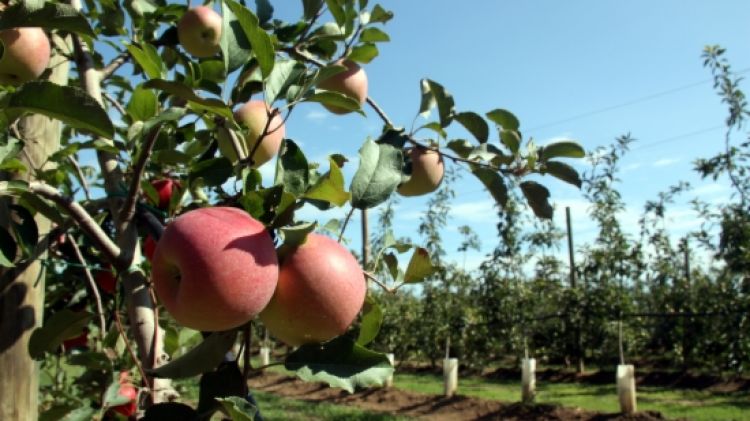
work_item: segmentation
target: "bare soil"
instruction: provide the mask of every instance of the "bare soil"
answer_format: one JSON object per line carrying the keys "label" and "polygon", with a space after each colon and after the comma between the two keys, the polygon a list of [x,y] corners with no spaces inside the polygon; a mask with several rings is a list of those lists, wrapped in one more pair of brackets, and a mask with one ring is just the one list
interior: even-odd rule
{"label": "bare soil", "polygon": [[351,394],[340,389],[334,389],[320,383],[307,383],[292,377],[270,372],[249,379],[251,388],[289,398],[313,402],[323,402],[355,406],[366,410],[441,421],[475,420],[548,421],[639,421],[666,420],[660,413],[649,411],[632,415],[608,414],[552,405],[526,405],[518,403],[504,403],[459,395],[449,398],[394,389],[376,388],[361,390]]}

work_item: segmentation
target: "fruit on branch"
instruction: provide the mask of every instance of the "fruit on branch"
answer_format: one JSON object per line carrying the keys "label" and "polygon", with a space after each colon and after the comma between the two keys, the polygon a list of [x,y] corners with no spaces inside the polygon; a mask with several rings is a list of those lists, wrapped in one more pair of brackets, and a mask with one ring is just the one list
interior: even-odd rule
{"label": "fruit on branch", "polygon": [[[285,135],[285,126],[282,118],[278,112],[269,108],[264,101],[254,100],[246,103],[234,112],[234,117],[237,122],[247,129],[244,139],[240,139],[240,146],[249,157],[260,138],[260,144],[252,157],[253,167],[257,168],[272,159],[277,154]],[[223,155],[233,162],[237,160],[237,155],[227,132],[219,131],[217,138],[219,147]],[[272,116],[269,123],[268,117],[270,112]]]}
{"label": "fruit on branch", "polygon": [[126,417],[130,417],[135,415],[137,411],[137,400],[138,392],[135,386],[130,383],[128,373],[125,371],[120,373],[120,387],[118,393],[121,396],[130,400],[127,403],[111,407],[111,410]]}
{"label": "fruit on branch", "polygon": [[63,341],[63,345],[66,351],[74,349],[88,349],[88,329],[84,327],[84,331],[79,335],[73,338],[68,339]]}
{"label": "fruit on branch", "polygon": [[102,269],[97,270],[94,278],[100,290],[113,295],[116,290],[116,278],[114,274],[111,269],[111,265],[105,264]]}
{"label": "fruit on branch", "polygon": [[18,86],[24,83],[38,78],[48,66],[50,57],[50,41],[41,27],[22,27],[7,29],[0,31],[0,41],[3,45],[4,50],[0,59],[0,85],[7,85]]}
{"label": "fruit on branch", "polygon": [[[358,101],[360,105],[364,104],[368,96],[368,81],[367,76],[363,68],[353,61],[347,60],[338,60],[335,64],[345,66],[347,69],[328,78],[318,83],[318,87],[327,90],[338,92],[354,99]],[[324,107],[334,114],[345,114],[351,111],[334,105],[323,104]]]}
{"label": "fruit on branch", "polygon": [[398,193],[404,196],[417,196],[429,193],[435,191],[439,186],[443,178],[445,170],[442,156],[437,152],[433,150],[420,147],[415,147],[407,150],[406,152],[410,159],[411,163],[411,175],[409,179],[398,187]]}
{"label": "fruit on branch", "polygon": [[202,331],[222,331],[237,327],[251,320],[266,306],[274,292],[278,277],[278,261],[273,242],[265,226],[240,209],[227,207],[209,207],[190,211],[178,217],[166,227],[156,247],[152,263],[152,279],[157,295],[168,312],[183,326]]}
{"label": "fruit on branch", "polygon": [[220,43],[222,23],[222,18],[218,13],[208,6],[199,6],[188,10],[183,15],[177,25],[178,38],[180,43],[186,51],[195,57],[202,58],[214,56],[220,51]]}
{"label": "fruit on branch", "polygon": [[355,319],[363,304],[366,292],[366,284],[363,272],[357,261],[347,249],[337,242],[327,236],[311,233],[303,244],[282,255],[277,288],[270,302],[259,316],[270,333],[278,339],[292,346],[324,342],[344,333]]}
{"label": "fruit on branch", "polygon": [[157,243],[151,235],[147,235],[143,243],[143,253],[149,262],[153,261],[153,258],[155,251]]}
{"label": "fruit on branch", "polygon": [[161,179],[150,182],[158,194],[158,208],[164,210],[168,210],[172,195],[174,192],[175,187],[179,187],[179,184],[176,180],[168,179]]}

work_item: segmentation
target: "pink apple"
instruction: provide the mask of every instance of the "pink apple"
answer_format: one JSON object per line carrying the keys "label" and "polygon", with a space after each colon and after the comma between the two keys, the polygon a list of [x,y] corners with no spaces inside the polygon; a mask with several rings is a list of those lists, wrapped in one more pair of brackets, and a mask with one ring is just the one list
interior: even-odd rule
{"label": "pink apple", "polygon": [[270,333],[278,339],[290,345],[295,346],[304,344],[325,342],[345,332],[355,319],[363,304],[366,293],[366,284],[363,272],[357,261],[347,249],[332,239],[323,235],[311,233],[303,244],[282,257],[277,288],[270,302],[260,316],[262,321]]}
{"label": "pink apple", "polygon": [[443,160],[441,155],[436,151],[420,147],[417,147],[406,150],[411,159],[411,164],[412,170],[410,179],[398,186],[398,193],[404,196],[417,196],[429,193],[435,191],[439,186],[443,178],[445,169]]}
{"label": "pink apple", "polygon": [[180,43],[187,52],[196,57],[201,58],[210,57],[216,55],[220,50],[220,44],[222,25],[222,19],[220,15],[211,8],[207,6],[199,6],[188,10],[183,15],[177,25],[178,37]]}
{"label": "pink apple", "polygon": [[50,41],[41,27],[22,27],[7,29],[0,31],[0,41],[3,45],[4,50],[0,59],[0,85],[7,85],[18,86],[26,82],[37,79],[47,67],[50,59]]}
{"label": "pink apple", "polygon": [[193,329],[205,331],[220,331],[235,328],[251,320],[266,306],[274,292],[278,277],[278,261],[273,242],[265,226],[240,209],[227,207],[210,207],[190,211],[178,217],[166,227],[162,236],[157,244],[152,263],[152,277],[155,290],[162,304],[178,323]]}
{"label": "pink apple", "polygon": [[[341,93],[358,101],[360,105],[364,104],[368,96],[368,80],[365,71],[357,63],[347,60],[339,60],[335,64],[346,66],[347,70],[336,74],[318,83],[318,87],[324,89]],[[339,107],[323,104],[326,109],[335,114],[345,114],[350,112],[349,110]]]}

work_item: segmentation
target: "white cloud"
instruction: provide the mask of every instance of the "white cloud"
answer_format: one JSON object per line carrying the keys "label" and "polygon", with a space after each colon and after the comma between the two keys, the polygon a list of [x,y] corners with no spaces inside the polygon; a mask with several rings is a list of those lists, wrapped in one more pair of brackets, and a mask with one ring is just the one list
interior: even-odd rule
{"label": "white cloud", "polygon": [[677,163],[680,162],[680,158],[664,158],[656,161],[651,164],[654,167],[664,167],[672,165]]}
{"label": "white cloud", "polygon": [[627,165],[622,168],[622,171],[623,173],[633,171],[638,169],[642,167],[644,165],[643,164],[639,162],[635,162]]}
{"label": "white cloud", "polygon": [[329,117],[330,113],[325,112],[318,110],[309,110],[305,116],[306,119],[314,121],[321,121],[326,119]]}
{"label": "white cloud", "polygon": [[730,188],[726,184],[716,183],[709,183],[697,187],[691,191],[697,196],[714,195],[727,192]]}

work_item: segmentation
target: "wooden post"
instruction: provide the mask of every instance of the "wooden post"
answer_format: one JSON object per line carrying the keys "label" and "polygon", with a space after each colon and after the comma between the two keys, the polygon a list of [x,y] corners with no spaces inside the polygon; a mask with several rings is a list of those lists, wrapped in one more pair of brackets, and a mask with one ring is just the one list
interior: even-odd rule
{"label": "wooden post", "polygon": [[[393,384],[394,376],[393,371],[386,379],[383,387],[390,388],[394,385]],[[386,355],[389,361],[394,368],[394,373],[395,371],[395,355],[392,353],[387,353]]]}
{"label": "wooden post", "polygon": [[259,353],[260,359],[260,365],[261,367],[266,366],[270,364],[270,348],[266,346],[262,346]]}
{"label": "wooden post", "polygon": [[455,394],[457,390],[458,380],[458,358],[446,358],[443,362],[444,391],[445,397],[451,397]]}
{"label": "wooden post", "polygon": [[535,358],[526,358],[522,359],[522,403],[531,403],[534,401],[535,393],[535,368],[536,370]]}
{"label": "wooden post", "polygon": [[629,365],[621,364],[617,366],[616,380],[617,384],[617,391],[621,412],[627,414],[631,414],[637,411],[636,402],[636,393],[635,382],[634,365]]}
{"label": "wooden post", "polygon": [[[577,289],[577,276],[574,255],[574,247],[572,229],[571,216],[570,207],[566,207],[566,219],[569,261],[570,271],[569,275],[570,279],[570,289]],[[580,322],[578,322],[574,329],[575,350],[577,362],[577,373],[583,373],[585,369],[584,360],[582,338]]]}
{"label": "wooden post", "polygon": [[[45,291],[44,270],[40,260],[46,257],[47,235],[51,228],[51,222],[39,214],[35,218],[40,240],[30,264],[7,270],[0,268],[0,421],[32,421],[38,419],[38,381],[39,375],[38,364],[29,356],[28,341],[34,328],[42,324]],[[61,122],[39,115],[30,115],[19,119],[18,129],[26,145],[20,159],[29,170],[16,179],[32,180],[37,170],[50,169],[47,158],[59,149],[61,132]],[[49,80],[59,84],[67,84],[69,69],[69,61],[54,50],[50,60],[51,74]],[[7,202],[3,200],[0,204],[0,223],[5,227],[9,220]],[[71,46],[57,35],[50,40],[64,51],[70,51]]]}

